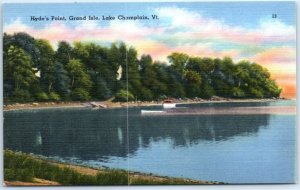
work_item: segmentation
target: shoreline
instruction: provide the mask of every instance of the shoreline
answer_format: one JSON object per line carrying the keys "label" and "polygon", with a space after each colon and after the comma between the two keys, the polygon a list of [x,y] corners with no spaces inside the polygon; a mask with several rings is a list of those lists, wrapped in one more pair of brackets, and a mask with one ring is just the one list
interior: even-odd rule
{"label": "shoreline", "polygon": [[[173,177],[156,175],[156,174],[140,172],[124,170],[125,169],[105,168],[97,168],[88,166],[78,165],[71,163],[60,162],[49,158],[46,158],[35,155],[8,150],[4,150],[4,153],[9,155],[11,159],[18,158],[17,160],[22,159],[26,159],[31,161],[31,163],[45,163],[47,166],[59,168],[63,170],[67,169],[76,173],[92,177],[96,177],[100,174],[104,179],[108,176],[114,173],[113,177],[116,173],[120,174],[125,175],[125,178],[128,178],[128,185],[184,185],[202,185],[225,184],[224,182],[197,180],[180,177]],[[33,181],[11,180],[4,180],[4,184],[7,186],[62,186],[67,184],[62,184],[55,180],[44,179],[43,177],[33,176]],[[125,185],[123,184],[101,184],[104,185]],[[28,166],[23,166],[23,169],[27,169]],[[88,183],[84,185],[89,185]]]}
{"label": "shoreline", "polygon": [[[92,108],[100,109],[123,108],[127,108],[127,102],[98,101],[86,101],[84,102],[40,102],[22,103],[18,103],[3,105],[3,111],[29,110],[44,109],[48,109],[69,108],[89,108],[94,109]],[[213,99],[201,99],[191,100],[193,99],[186,100],[182,100],[174,99],[174,103],[179,105],[184,104],[188,104],[211,103],[223,103],[228,102],[226,103],[243,102],[269,102],[283,100],[294,100],[292,99],[282,98],[270,99],[272,98],[266,99],[234,99],[217,97]],[[150,102],[146,101],[144,102],[139,101],[135,102],[128,102],[128,107],[140,107],[155,106],[159,106],[163,104],[163,101],[152,101]]]}

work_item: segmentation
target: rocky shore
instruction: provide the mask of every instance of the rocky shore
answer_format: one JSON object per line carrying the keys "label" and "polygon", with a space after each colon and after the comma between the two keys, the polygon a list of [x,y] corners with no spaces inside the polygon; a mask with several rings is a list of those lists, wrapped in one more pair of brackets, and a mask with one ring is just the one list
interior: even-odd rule
{"label": "rocky shore", "polygon": [[[125,102],[100,101],[99,101],[88,101],[84,102],[39,102],[21,103],[3,104],[3,111],[10,110],[15,110],[32,109],[55,108],[77,108],[84,107],[104,109],[109,108],[133,107],[148,106],[162,105],[164,101],[132,101],[127,103]],[[184,98],[175,99],[171,99],[174,103],[179,104],[205,103],[224,102],[261,102],[281,100],[288,100],[285,98],[281,98],[259,99],[236,99],[226,98],[215,96],[211,97],[213,98],[207,99],[196,98],[192,99]]]}

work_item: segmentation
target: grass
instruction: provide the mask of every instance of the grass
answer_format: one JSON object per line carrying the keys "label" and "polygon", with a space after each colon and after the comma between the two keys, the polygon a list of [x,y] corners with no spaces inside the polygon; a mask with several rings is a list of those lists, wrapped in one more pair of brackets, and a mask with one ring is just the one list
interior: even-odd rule
{"label": "grass", "polygon": [[15,152],[8,150],[4,150],[4,180],[9,181],[14,181],[33,182],[33,178],[38,178],[47,180],[51,181],[55,181],[63,185],[128,185],[128,177],[127,172],[123,171],[115,170],[111,170],[108,172],[103,173],[99,172],[95,175],[88,175],[82,174],[72,169],[60,167],[50,162],[36,158],[30,155],[22,153]]}
{"label": "grass", "polygon": [[57,164],[50,161],[44,160],[28,154],[18,152],[14,152],[10,150],[4,150],[4,180],[7,181],[35,182],[34,179],[37,178],[57,182],[62,185],[129,185],[170,185],[181,184],[179,185],[187,184],[191,185],[200,184],[223,184],[216,182],[207,182],[176,178],[163,177],[146,174],[129,172],[129,178],[128,176],[128,172],[124,170],[107,169],[99,170],[95,169],[96,173],[95,175],[77,171],[71,168],[68,168],[66,164]]}

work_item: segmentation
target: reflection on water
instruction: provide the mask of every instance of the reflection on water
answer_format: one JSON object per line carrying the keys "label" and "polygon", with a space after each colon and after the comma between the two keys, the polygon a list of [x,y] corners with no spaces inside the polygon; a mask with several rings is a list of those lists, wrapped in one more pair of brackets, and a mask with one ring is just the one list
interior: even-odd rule
{"label": "reflection on water", "polygon": [[235,136],[244,135],[254,135],[259,131],[260,127],[264,127],[268,125],[269,115],[253,115],[250,117],[246,115],[241,115],[237,116],[233,115],[229,118],[228,115],[215,115],[205,116],[202,115],[198,116],[167,116],[163,117],[155,116],[142,117],[138,116],[132,116],[129,121],[130,125],[130,147],[133,152],[138,144],[138,137],[141,137],[143,147],[148,147],[150,140],[158,140],[168,138],[172,140],[175,146],[187,146],[192,144],[196,144],[202,141],[223,141]]}
{"label": "reflection on water", "polygon": [[78,157],[82,159],[95,159],[99,157],[116,156],[125,157],[127,153],[127,143],[122,139],[126,139],[126,119],[124,110],[103,110],[103,111],[83,109],[67,109],[63,110],[55,109],[48,110],[20,111],[5,113],[5,126],[4,131],[5,137],[4,141],[5,147],[15,150],[19,150],[47,156],[74,157]]}
{"label": "reflection on water", "polygon": [[[97,159],[101,157],[115,156],[126,157],[127,153],[127,145],[125,139],[127,138],[126,119],[121,110],[116,110],[111,111],[101,110],[66,110],[63,114],[58,110],[45,110],[30,112],[22,112],[8,113],[6,117],[5,125],[10,127],[5,127],[5,147],[15,150],[19,150],[47,156],[76,157],[83,159]],[[166,138],[172,139],[173,146],[185,146],[198,143],[202,141],[222,141],[238,135],[252,135],[258,132],[260,127],[268,126],[269,115],[253,115],[250,117],[246,115],[233,116],[219,115],[188,117],[190,116],[166,116],[140,117],[138,110],[129,110],[135,113],[129,119],[129,150],[132,155],[140,146],[148,147],[152,139],[154,141]]]}
{"label": "reflection on water", "polygon": [[[221,150],[216,152],[206,159],[203,155],[209,155],[210,150],[224,146],[224,150],[228,150],[229,159],[234,159],[238,166],[239,160],[235,152],[231,150],[235,143],[243,144],[247,139],[254,143],[264,131],[272,130],[275,126],[271,123],[275,116],[265,114],[249,115],[177,115],[153,116],[141,117],[139,108],[130,108],[129,113],[129,128],[126,127],[126,109],[93,110],[85,109],[58,109],[23,111],[13,111],[5,112],[4,143],[5,148],[47,156],[55,156],[62,159],[75,158],[85,164],[98,165],[106,165],[112,167],[126,168],[130,161],[130,169],[173,176],[212,180],[220,180],[233,183],[246,182],[248,178],[242,178],[238,176],[231,176],[234,179],[220,178],[218,168],[210,167],[214,171],[199,165],[203,163],[210,164],[220,159]],[[293,135],[294,116],[279,120],[289,133]],[[283,142],[278,142],[273,146],[284,147],[293,156],[294,141],[287,145],[282,146],[286,139],[279,138]],[[257,141],[257,147],[264,146],[266,142],[273,144],[272,139],[264,139],[267,141]],[[157,162],[171,162],[176,166],[170,167],[158,164]],[[228,109],[232,106],[251,106],[248,104],[227,104]],[[251,149],[245,145],[244,149],[249,148],[250,155],[258,154],[255,149]],[[293,158],[292,158],[286,169],[293,170]],[[233,163],[227,163],[227,171],[231,169]],[[254,106],[267,106],[265,103],[259,105],[256,102]],[[216,105],[224,108],[224,103]],[[270,155],[269,163],[275,155]],[[248,179],[249,183],[258,181]],[[200,169],[207,170],[205,175]],[[162,157],[167,153],[170,157]],[[201,161],[201,163],[193,161],[193,159]],[[177,171],[172,171],[172,168],[177,168]],[[129,149],[126,147],[129,141]],[[185,154],[191,154],[187,158]],[[226,165],[225,159],[222,165]],[[193,108],[198,105],[191,105]],[[292,181],[289,177],[288,182]],[[212,106],[212,104],[205,105]]]}

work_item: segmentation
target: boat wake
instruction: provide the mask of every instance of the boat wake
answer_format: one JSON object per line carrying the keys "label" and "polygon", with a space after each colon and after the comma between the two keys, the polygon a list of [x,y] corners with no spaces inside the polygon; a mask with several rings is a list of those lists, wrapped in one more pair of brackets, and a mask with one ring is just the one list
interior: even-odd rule
{"label": "boat wake", "polygon": [[222,108],[218,107],[213,107],[191,108],[187,108],[186,106],[184,110],[183,107],[176,107],[171,109],[157,110],[141,110],[141,114],[144,115],[245,115],[250,114],[248,115],[267,114],[295,114],[296,112],[296,107],[294,106],[257,106],[253,107],[227,107]]}

